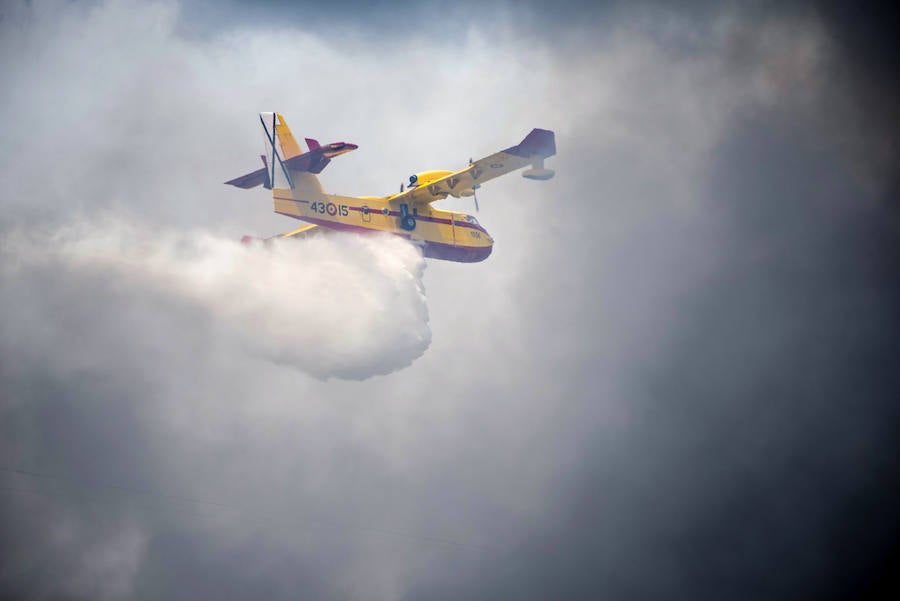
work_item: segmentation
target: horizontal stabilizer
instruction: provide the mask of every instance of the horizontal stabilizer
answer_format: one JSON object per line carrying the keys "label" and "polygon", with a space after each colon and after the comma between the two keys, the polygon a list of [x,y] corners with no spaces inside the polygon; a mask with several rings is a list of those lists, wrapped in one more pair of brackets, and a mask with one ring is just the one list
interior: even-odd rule
{"label": "horizontal stabilizer", "polygon": [[[284,161],[285,166],[290,170],[301,171],[307,171],[316,174],[320,173],[330,162],[332,158],[351,151],[357,149],[358,145],[342,142],[337,142],[321,146],[316,143],[316,147],[308,152]],[[315,140],[307,140],[308,144]]]}
{"label": "horizontal stabilizer", "polygon": [[266,183],[269,178],[267,169],[263,168],[253,172],[225,182],[226,184],[235,186],[244,189],[249,189]]}
{"label": "horizontal stabilizer", "polygon": [[262,185],[267,189],[271,189],[270,176],[265,155],[260,155],[264,166],[263,168],[239,177],[225,182],[228,185],[232,185],[244,189],[249,189],[257,186]]}

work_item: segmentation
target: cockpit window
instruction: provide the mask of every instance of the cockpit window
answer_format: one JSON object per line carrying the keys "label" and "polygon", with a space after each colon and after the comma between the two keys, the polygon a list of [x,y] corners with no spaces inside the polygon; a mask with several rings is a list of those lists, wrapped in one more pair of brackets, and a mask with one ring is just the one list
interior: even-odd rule
{"label": "cockpit window", "polygon": [[475,217],[470,215],[466,215],[465,218],[467,222],[477,225],[480,225],[476,218]]}

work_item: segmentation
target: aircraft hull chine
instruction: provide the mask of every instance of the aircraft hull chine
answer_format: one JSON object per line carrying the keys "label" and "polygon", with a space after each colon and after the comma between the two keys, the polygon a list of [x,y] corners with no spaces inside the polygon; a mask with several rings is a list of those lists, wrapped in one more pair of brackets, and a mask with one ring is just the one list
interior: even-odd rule
{"label": "aircraft hull chine", "polygon": [[425,257],[442,260],[464,263],[472,263],[484,261],[492,252],[492,246],[472,247],[460,246],[435,242],[423,241],[423,253]]}

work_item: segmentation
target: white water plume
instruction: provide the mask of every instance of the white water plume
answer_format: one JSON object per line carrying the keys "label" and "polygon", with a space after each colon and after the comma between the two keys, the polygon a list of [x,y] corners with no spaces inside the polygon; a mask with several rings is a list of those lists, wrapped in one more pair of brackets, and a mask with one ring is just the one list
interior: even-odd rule
{"label": "white water plume", "polygon": [[[225,342],[253,355],[294,367],[319,378],[336,377],[359,380],[407,366],[428,348],[431,336],[422,277],[425,266],[420,250],[406,241],[387,235],[363,236],[339,234],[300,240],[277,240],[269,244],[242,245],[237,241],[203,231],[153,231],[139,229],[119,219],[107,219],[100,223],[83,223],[43,236],[21,231],[7,238],[2,273],[5,289],[38,270],[49,270],[49,281],[59,281],[54,270],[94,287],[99,279],[115,287],[162,301],[141,304],[141,311],[164,311],[168,301],[186,303],[202,311]],[[60,285],[59,289],[42,294],[73,295],[73,287]],[[55,304],[54,320],[65,319],[57,310],[70,304],[64,301]],[[109,307],[108,319],[115,319],[116,307]],[[36,309],[25,292],[25,303]]]}

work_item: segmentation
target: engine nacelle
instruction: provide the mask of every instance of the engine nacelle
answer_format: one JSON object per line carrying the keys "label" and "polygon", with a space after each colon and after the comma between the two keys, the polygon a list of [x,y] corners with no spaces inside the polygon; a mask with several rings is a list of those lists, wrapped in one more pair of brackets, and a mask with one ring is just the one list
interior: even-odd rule
{"label": "engine nacelle", "polygon": [[444,170],[433,170],[418,173],[410,176],[408,187],[411,188],[425,186],[435,181],[453,173],[452,171]]}

